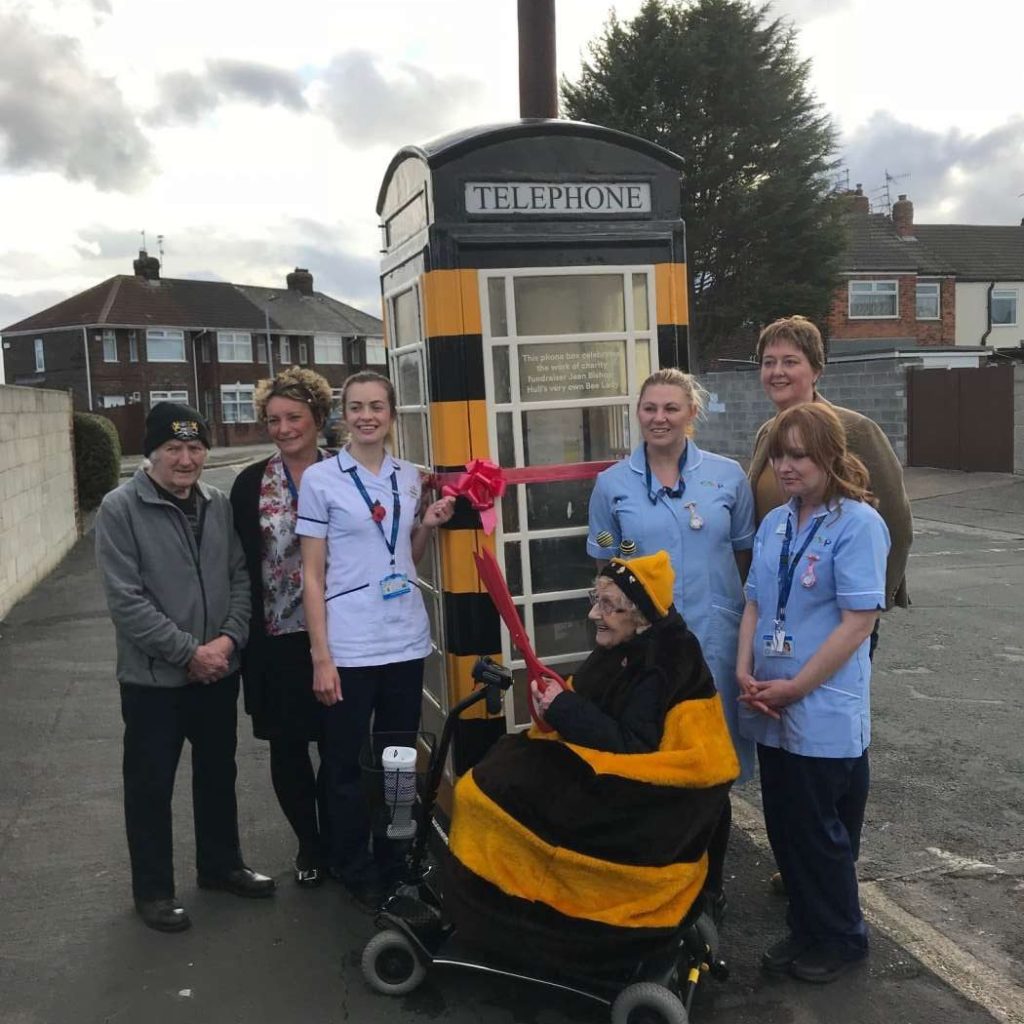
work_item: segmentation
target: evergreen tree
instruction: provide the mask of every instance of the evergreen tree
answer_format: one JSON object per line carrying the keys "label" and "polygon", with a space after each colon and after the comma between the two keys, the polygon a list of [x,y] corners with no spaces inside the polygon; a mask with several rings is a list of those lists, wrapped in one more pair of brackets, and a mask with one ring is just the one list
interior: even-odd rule
{"label": "evergreen tree", "polygon": [[682,214],[687,226],[688,265],[694,300],[691,319],[704,363],[734,333],[797,312],[823,321],[844,243],[840,202],[831,194],[830,173],[835,167],[836,131],[808,88],[809,62],[799,60],[793,27],[742,0],[648,0],[633,21],[621,23],[612,12],[602,36],[594,41],[578,82],[561,81],[566,116],[633,133],[675,151],[685,161],[681,177]]}

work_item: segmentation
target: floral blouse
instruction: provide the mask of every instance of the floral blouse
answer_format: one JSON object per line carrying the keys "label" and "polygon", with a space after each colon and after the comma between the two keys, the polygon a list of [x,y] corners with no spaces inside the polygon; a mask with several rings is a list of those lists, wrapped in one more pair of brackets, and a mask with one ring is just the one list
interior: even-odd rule
{"label": "floral blouse", "polygon": [[281,455],[277,453],[270,458],[261,481],[259,501],[259,523],[262,545],[262,575],[265,631],[269,637],[307,630],[302,601],[302,577],[300,541],[295,532],[297,501],[292,495]]}

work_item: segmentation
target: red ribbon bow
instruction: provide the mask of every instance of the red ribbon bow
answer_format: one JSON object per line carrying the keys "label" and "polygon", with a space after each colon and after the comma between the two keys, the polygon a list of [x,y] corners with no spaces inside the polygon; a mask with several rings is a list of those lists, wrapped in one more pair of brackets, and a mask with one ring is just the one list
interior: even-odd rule
{"label": "red ribbon bow", "polygon": [[505,474],[501,467],[485,459],[475,459],[466,464],[466,473],[459,474],[453,483],[442,485],[442,495],[447,496],[463,497],[468,500],[472,508],[480,513],[481,525],[485,534],[492,534],[496,526],[495,502],[502,497],[506,489]]}

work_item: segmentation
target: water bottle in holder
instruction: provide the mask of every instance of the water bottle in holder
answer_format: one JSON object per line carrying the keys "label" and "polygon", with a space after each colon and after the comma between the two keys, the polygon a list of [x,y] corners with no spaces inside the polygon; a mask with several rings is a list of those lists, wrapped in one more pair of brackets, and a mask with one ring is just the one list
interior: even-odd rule
{"label": "water bottle in holder", "polygon": [[412,747],[392,745],[384,748],[381,758],[381,765],[384,775],[384,798],[389,811],[390,821],[386,830],[386,838],[400,840],[413,838],[416,833],[416,823],[412,815],[416,797],[416,779],[417,751]]}

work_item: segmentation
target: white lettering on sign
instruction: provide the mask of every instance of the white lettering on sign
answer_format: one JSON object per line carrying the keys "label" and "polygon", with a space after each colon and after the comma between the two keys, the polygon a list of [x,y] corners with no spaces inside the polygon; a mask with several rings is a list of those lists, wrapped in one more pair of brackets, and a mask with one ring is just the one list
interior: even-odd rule
{"label": "white lettering on sign", "polygon": [[562,182],[558,183],[486,182],[466,182],[465,187],[465,205],[467,213],[495,215],[538,214],[558,215],[571,214],[642,214],[651,212],[651,185],[646,182]]}

